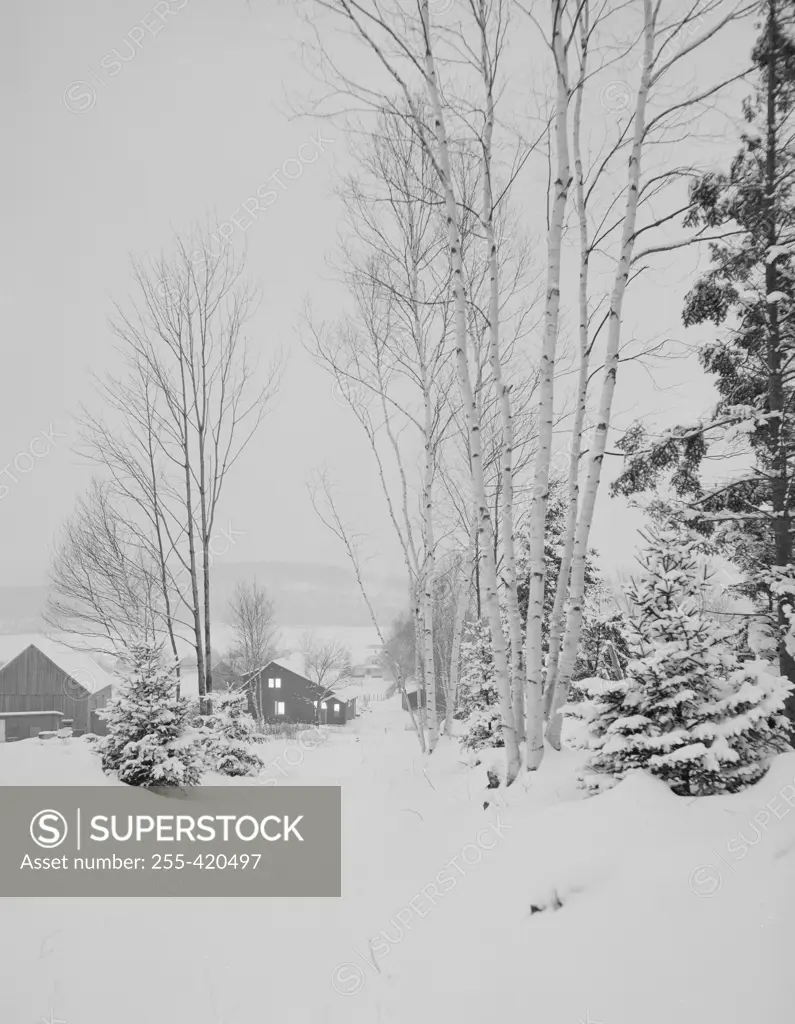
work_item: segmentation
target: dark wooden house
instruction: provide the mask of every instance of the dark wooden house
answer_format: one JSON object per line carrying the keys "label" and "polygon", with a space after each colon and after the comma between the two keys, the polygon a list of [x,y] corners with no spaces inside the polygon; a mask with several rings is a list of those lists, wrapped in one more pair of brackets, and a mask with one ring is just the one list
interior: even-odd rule
{"label": "dark wooden house", "polygon": [[280,661],[273,661],[248,677],[248,683],[266,720],[273,722],[336,724],[342,725],[356,716],[356,697],[347,693],[343,697],[315,683]]}
{"label": "dark wooden house", "polygon": [[105,706],[112,693],[112,677],[88,656],[81,654],[48,655],[32,644],[0,669],[0,741],[11,741],[29,738],[43,731],[70,726],[76,735],[92,732],[104,735],[106,728],[96,712]]}
{"label": "dark wooden house", "polygon": [[[427,708],[427,693],[424,688],[421,692],[421,697],[418,698],[418,690],[415,689],[404,692],[402,696],[402,705],[403,709],[408,711],[409,707],[415,712],[418,707],[418,699],[422,708]],[[442,687],[437,685],[436,696],[436,704],[437,716],[441,717],[445,715],[446,711],[446,696]]]}
{"label": "dark wooden house", "polygon": [[[410,708],[415,711],[418,709],[418,691],[416,690],[405,691],[402,695],[402,706],[404,710],[408,710]],[[424,709],[426,706],[426,694],[425,690],[421,690],[421,705]]]}

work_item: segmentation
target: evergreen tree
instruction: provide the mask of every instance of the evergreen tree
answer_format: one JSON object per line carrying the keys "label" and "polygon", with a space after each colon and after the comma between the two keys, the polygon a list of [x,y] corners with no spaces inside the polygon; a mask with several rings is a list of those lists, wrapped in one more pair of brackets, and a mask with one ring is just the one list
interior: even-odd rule
{"label": "evergreen tree", "polygon": [[633,769],[645,769],[664,780],[676,794],[701,794],[739,790],[764,775],[768,756],[787,747],[785,718],[780,713],[791,686],[786,679],[773,675],[761,660],[742,667],[726,642],[725,634],[699,610],[706,577],[701,538],[683,531],[656,527],[649,533],[647,550],[641,560],[643,574],[629,591],[635,610],[629,637],[632,655],[626,679],[615,681],[591,679],[579,683],[585,699],[565,706],[571,745],[592,751],[589,770],[582,778],[587,788],[598,791],[613,784]]}
{"label": "evergreen tree", "polygon": [[[616,667],[610,650],[614,651],[619,676],[625,673],[630,655],[628,638],[629,624],[602,579],[596,575],[586,592],[585,607],[578,656],[572,681],[598,676],[608,678],[616,678]],[[576,699],[574,692],[569,700]]]}
{"label": "evergreen tree", "polygon": [[116,774],[121,781],[132,786],[187,786],[200,784],[203,766],[199,746],[186,728],[190,710],[190,701],[176,696],[176,666],[163,662],[161,648],[149,641],[132,643],[124,659],[123,680],[116,695],[99,714],[107,723],[109,734],[99,743],[103,770]]}
{"label": "evergreen tree", "polygon": [[265,764],[249,746],[257,741],[256,723],[249,711],[249,698],[247,689],[229,688],[225,691],[213,693],[212,713],[204,718],[204,750],[207,766],[212,770],[230,776],[255,775]]}
{"label": "evergreen tree", "polygon": [[[468,721],[468,728],[461,741],[464,748],[476,750],[489,746],[502,746],[501,723],[491,650],[490,630],[486,620],[478,620],[466,625],[461,645],[461,683],[455,718]],[[622,634],[622,615],[609,606],[607,592],[594,565],[595,556],[592,552],[586,567],[586,613],[584,617],[579,659],[575,671],[575,678],[595,674],[609,665],[607,641],[615,642],[621,663],[626,666],[626,643]],[[561,560],[560,547],[564,533],[567,508],[565,491],[559,481],[553,481],[550,490],[545,541],[545,557],[548,578],[555,579],[559,572]],[[518,596],[522,622],[526,622],[530,571],[529,530],[520,533],[516,559]],[[551,618],[554,601],[554,588],[547,588],[542,626],[543,653],[547,654]],[[510,640],[507,619],[503,613],[503,630],[507,645]]]}
{"label": "evergreen tree", "polygon": [[[705,421],[677,427],[653,445],[640,425],[632,428],[620,444],[631,457],[613,488],[625,495],[652,487],[666,473],[694,527],[713,534],[731,561],[747,573],[742,591],[756,602],[758,611],[771,611],[778,638],[779,671],[795,683],[795,642],[790,635],[795,597],[792,530],[793,466],[795,458],[795,382],[792,367],[795,344],[795,269],[793,265],[795,234],[795,147],[793,143],[793,111],[795,107],[795,8],[782,0],[764,0],[761,31],[751,54],[755,69],[755,93],[743,105],[747,127],[728,173],[708,173],[693,185],[687,224],[718,239],[710,243],[711,266],[687,295],[683,317],[685,325],[711,323],[724,332],[701,349],[700,362],[713,379],[721,398]],[[750,469],[708,484],[701,480],[702,461],[728,455],[739,456]],[[788,700],[788,716],[795,722],[795,699]]]}
{"label": "evergreen tree", "polygon": [[[471,750],[478,750],[484,747],[503,747],[504,743],[501,733],[501,718],[499,706],[499,697],[494,669],[490,627],[486,620],[482,619],[466,624],[461,643],[460,697],[456,717],[467,721],[467,730],[461,741],[463,748]],[[507,637],[507,624],[504,630]]]}
{"label": "evergreen tree", "polygon": [[[549,490],[545,536],[545,579],[554,581],[558,578],[562,559],[562,547],[568,509],[568,501],[564,483],[560,480],[551,480]],[[528,527],[519,534],[516,562],[518,600],[522,622],[526,622],[530,582],[530,540]],[[544,615],[542,621],[542,643],[544,654],[547,653],[551,618],[555,595],[553,586],[546,586],[545,591]],[[586,561],[585,580],[586,594],[592,589],[598,578],[595,561],[596,553],[591,550]]]}

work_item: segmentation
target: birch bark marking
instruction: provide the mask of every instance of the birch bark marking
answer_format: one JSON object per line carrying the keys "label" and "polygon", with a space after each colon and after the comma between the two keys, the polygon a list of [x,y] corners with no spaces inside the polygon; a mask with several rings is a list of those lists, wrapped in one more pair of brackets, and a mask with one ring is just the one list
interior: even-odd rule
{"label": "birch bark marking", "polygon": [[510,640],[510,656],[511,700],[518,742],[524,740],[524,681],[521,661],[522,628],[517,590],[515,552],[513,461],[514,428],[509,386],[503,378],[500,345],[500,322],[499,268],[494,225],[494,193],[492,177],[492,145],[495,116],[493,86],[493,71],[486,32],[487,16],[485,0],[479,0],[479,22],[481,37],[481,66],[485,89],[486,115],[482,139],[483,163],[483,223],[486,245],[489,276],[489,360],[496,397],[499,405],[502,434],[501,459],[502,493],[501,514],[504,563],[503,569]]}
{"label": "birch bark marking", "polygon": [[420,363],[420,367],[424,404],[425,463],[423,481],[423,529],[425,549],[425,559],[423,575],[423,594],[424,676],[427,698],[428,750],[432,754],[438,741],[438,726],[434,648],[433,619],[433,590],[435,567],[435,542],[433,520],[433,483],[435,472],[435,457],[433,445],[433,412],[429,390],[430,386],[423,352]]}
{"label": "birch bark marking", "polygon": [[471,596],[472,580],[474,568],[475,548],[477,529],[477,509],[473,511],[466,557],[464,566],[462,588],[458,596],[455,615],[450,668],[450,682],[445,724],[445,730],[448,735],[452,735],[452,719],[458,697],[459,687],[460,657],[460,648],[464,622]]}
{"label": "birch bark marking", "polygon": [[571,436],[567,485],[568,507],[563,540],[563,550],[551,618],[546,680],[544,691],[544,714],[548,717],[557,678],[561,643],[565,619],[565,607],[568,591],[576,529],[579,498],[579,464],[582,448],[582,437],[587,405],[587,395],[589,368],[589,304],[588,300],[589,242],[581,147],[582,105],[587,66],[589,27],[589,10],[587,0],[582,7],[580,28],[581,46],[580,74],[577,86],[572,131],[572,145],[575,174],[575,196],[580,242],[579,293],[579,371],[576,404]]}
{"label": "birch bark marking", "polygon": [[633,143],[628,166],[628,191],[619,261],[616,270],[609,314],[607,347],[603,382],[597,419],[589,452],[589,466],[577,528],[573,556],[569,606],[559,672],[552,703],[547,737],[552,746],[559,750],[561,719],[559,710],[566,701],[576,658],[582,623],[586,555],[605,450],[615,389],[620,347],[622,307],[631,264],[639,193],[640,166],[655,33],[656,10],[652,8],[652,0],[643,0],[644,14],[644,49],[643,68],[636,106]]}
{"label": "birch bark marking", "polygon": [[541,375],[538,414],[538,442],[530,520],[530,576],[526,639],[527,700],[527,769],[537,768],[543,756],[543,699],[544,669],[542,647],[542,629],[545,589],[545,539],[554,412],[554,376],[559,319],[562,235],[570,178],[568,139],[568,110],[569,94],[566,44],[563,37],[563,12],[566,0],[552,0],[552,46],[556,68],[556,112],[555,116],[556,164],[555,194],[548,238],[548,258],[544,338],[541,359]]}
{"label": "birch bark marking", "polygon": [[467,350],[467,316],[464,289],[464,276],[457,208],[453,188],[447,138],[431,42],[429,0],[421,0],[421,12],[425,41],[425,77],[434,117],[434,129],[445,201],[446,223],[453,279],[452,283],[455,315],[456,365],[468,429],[474,497],[478,507],[478,533],[483,554],[484,600],[491,631],[496,680],[499,694],[506,756],[507,782],[512,782],[520,771],[521,763],[510,692],[510,671],[506,654],[500,614],[496,565],[492,544],[492,530],[485,489],[480,432],[469,369]]}

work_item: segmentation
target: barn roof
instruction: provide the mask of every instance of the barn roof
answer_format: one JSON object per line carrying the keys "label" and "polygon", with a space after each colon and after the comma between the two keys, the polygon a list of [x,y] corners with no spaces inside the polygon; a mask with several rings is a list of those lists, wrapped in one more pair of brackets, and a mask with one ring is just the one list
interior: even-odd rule
{"label": "barn roof", "polygon": [[46,638],[42,638],[35,643],[30,644],[8,661],[7,666],[26,650],[34,649],[43,655],[92,695],[114,685],[116,678],[105,669],[86,651],[76,651]]}

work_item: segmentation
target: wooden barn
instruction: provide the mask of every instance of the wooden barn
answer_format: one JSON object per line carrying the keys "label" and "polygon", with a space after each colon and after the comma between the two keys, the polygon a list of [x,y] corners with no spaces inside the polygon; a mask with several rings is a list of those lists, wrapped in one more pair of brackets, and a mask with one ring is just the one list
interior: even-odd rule
{"label": "wooden barn", "polygon": [[274,660],[247,679],[265,719],[271,721],[330,724],[343,725],[356,716],[356,697],[346,691],[344,697],[318,685],[281,661]]}
{"label": "wooden barn", "polygon": [[85,653],[68,651],[44,653],[38,646],[32,644],[0,669],[0,741],[20,740],[36,736],[39,732],[70,726],[76,736],[91,732],[103,735],[106,731],[105,725],[95,712],[105,706],[112,693],[112,677]]}

